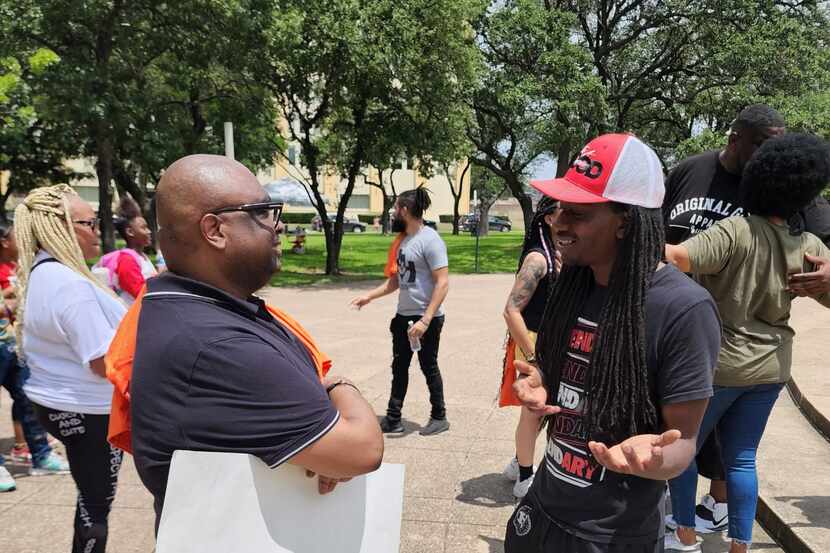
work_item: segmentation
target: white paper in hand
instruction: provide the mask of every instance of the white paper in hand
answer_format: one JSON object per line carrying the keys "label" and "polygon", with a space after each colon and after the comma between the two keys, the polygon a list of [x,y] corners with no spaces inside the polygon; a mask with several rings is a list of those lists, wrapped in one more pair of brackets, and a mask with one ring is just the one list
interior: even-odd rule
{"label": "white paper in hand", "polygon": [[306,478],[302,468],[287,464],[273,471],[256,457],[242,454],[176,451],[173,456],[157,541],[156,553],[234,553],[239,552],[278,553],[394,553],[399,551],[404,475],[404,465],[385,464],[376,472],[339,484],[332,493],[322,496],[317,493],[317,479]]}

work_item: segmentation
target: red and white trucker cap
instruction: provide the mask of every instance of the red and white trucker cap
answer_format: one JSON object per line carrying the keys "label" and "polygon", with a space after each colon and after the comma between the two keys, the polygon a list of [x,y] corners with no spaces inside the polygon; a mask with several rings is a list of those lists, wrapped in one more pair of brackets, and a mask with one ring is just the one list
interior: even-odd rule
{"label": "red and white trucker cap", "polygon": [[593,139],[582,150],[563,178],[531,181],[531,185],[544,194],[560,201],[574,203],[598,203],[611,201],[650,208],[661,208],[665,192],[662,166],[655,152],[643,142],[632,134],[606,134]]}

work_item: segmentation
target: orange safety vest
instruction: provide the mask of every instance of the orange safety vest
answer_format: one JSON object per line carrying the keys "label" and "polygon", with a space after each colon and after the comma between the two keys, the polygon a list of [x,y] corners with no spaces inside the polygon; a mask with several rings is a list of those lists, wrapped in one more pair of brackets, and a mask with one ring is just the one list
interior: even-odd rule
{"label": "orange safety vest", "polygon": [[[146,291],[145,285],[119,325],[105,358],[107,378],[114,384],[114,391],[109,422],[108,439],[111,444],[132,454],[130,408],[130,385],[142,299]],[[308,351],[313,361],[318,374],[321,380],[330,370],[332,362],[326,355],[319,350],[311,337],[303,327],[287,314],[271,306],[266,306],[269,312],[290,331],[294,334]]]}

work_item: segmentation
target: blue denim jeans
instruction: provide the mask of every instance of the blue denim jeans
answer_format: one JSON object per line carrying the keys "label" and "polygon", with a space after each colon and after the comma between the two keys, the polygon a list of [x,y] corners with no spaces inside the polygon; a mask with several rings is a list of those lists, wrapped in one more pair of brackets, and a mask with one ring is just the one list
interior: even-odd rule
{"label": "blue denim jeans", "polygon": [[[38,421],[31,403],[23,391],[23,386],[29,376],[29,370],[25,363],[20,362],[17,357],[14,344],[0,344],[0,385],[6,388],[13,401],[12,412],[14,420],[20,422],[31,454],[33,466],[39,467],[51,452],[46,431]],[[5,460],[0,453],[0,466]]]}
{"label": "blue denim jeans", "polygon": [[[722,457],[725,465],[728,497],[729,537],[740,542],[751,542],[753,522],[756,514],[758,487],[756,467],[756,453],[771,411],[784,384],[762,384],[745,387],[725,387],[715,386],[714,395],[710,400],[699,431],[697,445],[698,451],[716,425],[720,436]],[[694,528],[697,481],[698,473],[694,458],[689,467],[679,476],[669,482],[673,516],[680,526]]]}

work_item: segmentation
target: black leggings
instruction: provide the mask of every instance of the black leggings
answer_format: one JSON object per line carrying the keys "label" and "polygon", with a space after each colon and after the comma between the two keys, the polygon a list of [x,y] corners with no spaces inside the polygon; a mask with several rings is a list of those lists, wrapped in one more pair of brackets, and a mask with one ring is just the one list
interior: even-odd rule
{"label": "black leggings", "polygon": [[65,446],[72,476],[78,489],[72,553],[105,553],[108,533],[107,518],[116,493],[117,481],[123,454],[121,450],[110,446],[107,437],[109,415],[95,415],[58,411],[35,404],[35,410],[40,421],[47,431],[61,441]]}
{"label": "black leggings", "polygon": [[[390,331],[393,339],[392,384],[391,394],[386,416],[393,420],[401,420],[401,411],[408,388],[409,368],[413,354],[407,333],[409,321],[415,322],[420,320],[421,316],[405,316],[398,314],[390,322]],[[433,318],[427,330],[421,339],[421,350],[417,353],[421,369],[425,377],[430,396],[432,419],[442,420],[446,418],[443,389],[443,383],[437,361],[440,337],[444,322],[444,315]]]}

